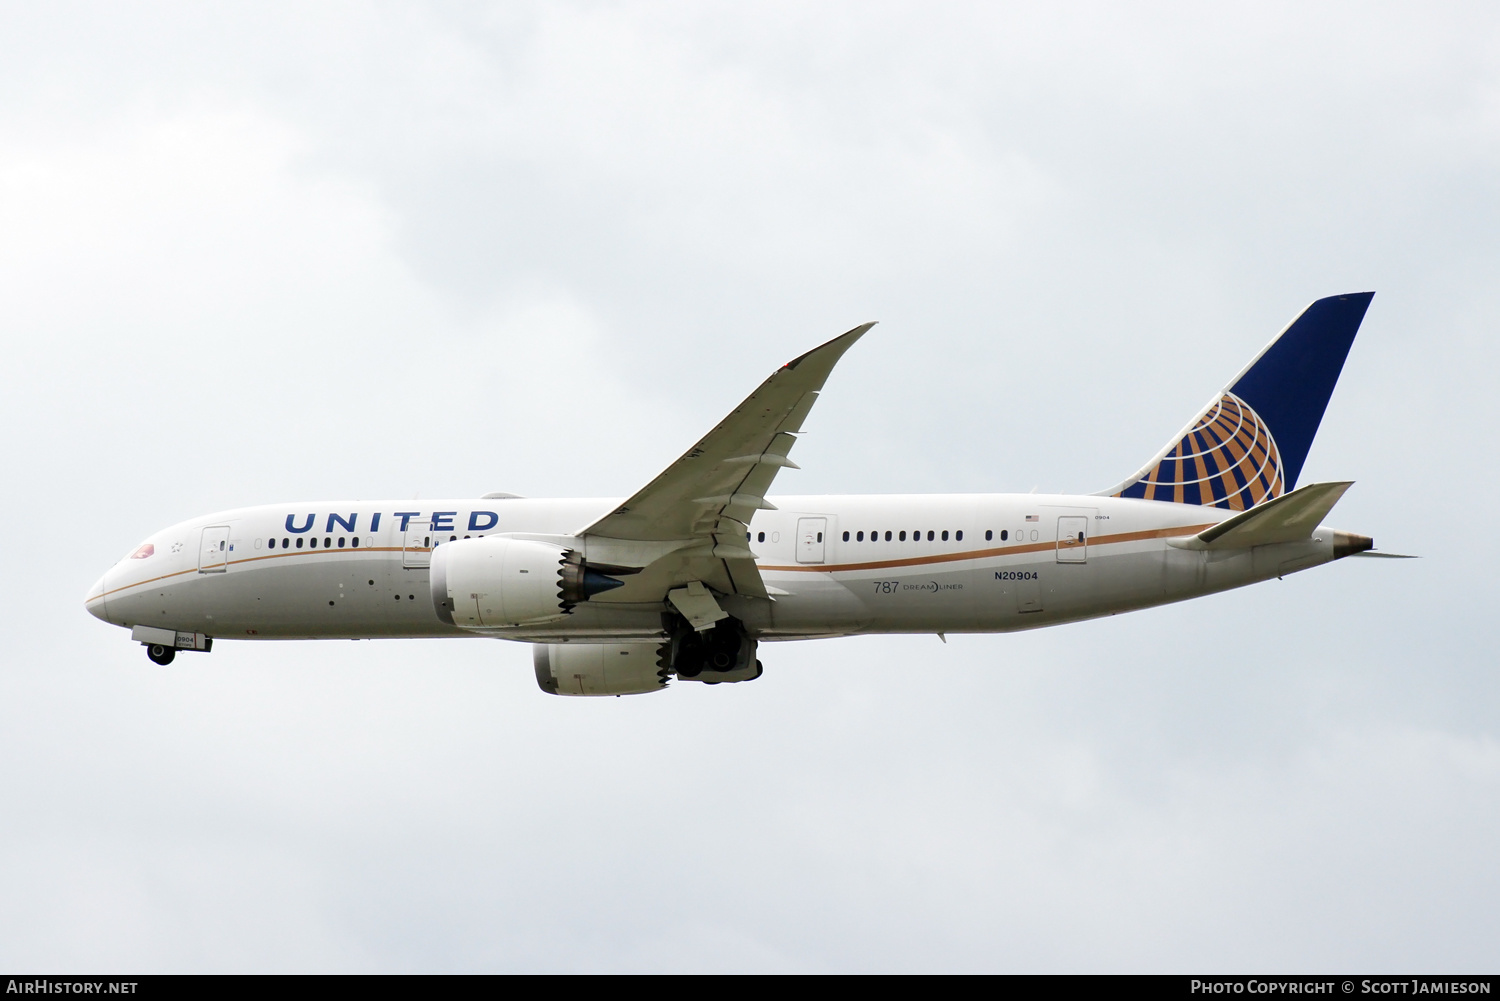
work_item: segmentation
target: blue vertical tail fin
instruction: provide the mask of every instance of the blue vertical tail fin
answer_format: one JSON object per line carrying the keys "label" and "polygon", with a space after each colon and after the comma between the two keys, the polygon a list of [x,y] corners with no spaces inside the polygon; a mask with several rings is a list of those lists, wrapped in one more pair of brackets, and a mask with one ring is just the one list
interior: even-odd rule
{"label": "blue vertical tail fin", "polygon": [[1144,468],[1105,495],[1245,510],[1294,489],[1341,370],[1374,293],[1366,292],[1323,298],[1309,305],[1176,437]]}

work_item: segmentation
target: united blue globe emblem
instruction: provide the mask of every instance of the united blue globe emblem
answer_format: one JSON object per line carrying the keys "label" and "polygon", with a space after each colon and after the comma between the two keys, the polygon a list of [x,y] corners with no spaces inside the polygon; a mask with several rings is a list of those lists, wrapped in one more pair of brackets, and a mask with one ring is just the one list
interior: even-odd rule
{"label": "united blue globe emblem", "polygon": [[1245,401],[1227,392],[1201,415],[1194,425],[1149,472],[1113,496],[1211,506],[1240,511],[1281,495],[1285,488],[1279,453],[1267,425]]}

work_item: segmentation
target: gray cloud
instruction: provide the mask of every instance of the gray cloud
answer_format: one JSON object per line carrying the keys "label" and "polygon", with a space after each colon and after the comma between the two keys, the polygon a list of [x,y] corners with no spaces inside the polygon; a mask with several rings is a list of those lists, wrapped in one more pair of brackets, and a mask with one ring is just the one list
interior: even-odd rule
{"label": "gray cloud", "polygon": [[[0,693],[0,964],[72,970],[1473,970],[1493,967],[1500,762],[1488,579],[1496,552],[1474,507],[1497,489],[1494,464],[1499,21],[1486,6],[1148,7],[545,5],[142,7],[78,4],[0,13],[0,302],[4,302],[4,521],[11,538]],[[588,703],[543,697],[520,647],[479,641],[231,645],[161,670],[80,608],[85,586],[151,529],[217,508],[306,497],[625,494],[648,479],[786,358],[862,320],[883,321],[832,378],[783,492],[1094,490],[1134,469],[1312,297],[1378,289],[1304,476],[1357,479],[1335,518],[1422,562],[1340,565],[1189,604],[1024,635],[863,639],[774,646],[757,684]]]}

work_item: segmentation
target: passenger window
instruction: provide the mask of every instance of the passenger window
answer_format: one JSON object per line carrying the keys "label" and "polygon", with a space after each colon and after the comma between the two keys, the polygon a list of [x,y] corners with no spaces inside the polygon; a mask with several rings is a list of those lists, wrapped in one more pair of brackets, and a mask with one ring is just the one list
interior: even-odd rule
{"label": "passenger window", "polygon": [[986,541],[993,541],[993,530],[986,530],[986,534],[985,537]]}
{"label": "passenger window", "polygon": [[424,541],[423,545],[427,548],[431,548],[431,537],[424,537]]}
{"label": "passenger window", "polygon": [[351,547],[356,549],[359,545],[360,541],[358,537],[354,537],[350,539],[351,543]]}
{"label": "passenger window", "polygon": [[864,541],[864,531],[860,531],[856,533],[856,541]]}
{"label": "passenger window", "polygon": [[338,548],[344,548],[346,543],[346,538],[341,536],[338,540]]}
{"label": "passenger window", "polygon": [[450,535],[450,542],[455,541],[457,541],[457,537],[456,535],[452,535],[451,537]]}
{"label": "passenger window", "polygon": [[301,549],[303,548],[303,544],[304,540],[300,537],[296,541],[296,548]]}
{"label": "passenger window", "polygon": [[816,539],[818,543],[823,543],[823,532],[817,532]]}
{"label": "passenger window", "polygon": [[892,541],[892,531],[887,530],[884,535],[885,541]]}
{"label": "passenger window", "polygon": [[944,529],[941,533],[941,540],[947,542],[949,537],[949,531]]}
{"label": "passenger window", "polygon": [[765,542],[765,534],[762,530],[758,535],[757,541],[762,543]]}
{"label": "passenger window", "polygon": [[957,530],[955,534],[955,541],[962,541],[963,537],[963,533],[962,530]]}
{"label": "passenger window", "polygon": [[846,542],[850,541],[850,534],[847,530],[842,533],[842,541]]}
{"label": "passenger window", "polygon": [[1001,541],[1008,541],[1008,530],[1001,530]]}
{"label": "passenger window", "polygon": [[927,541],[934,541],[935,533],[931,530],[927,530]]}
{"label": "passenger window", "polygon": [[907,538],[907,532],[903,530],[899,532],[898,540],[904,542]]}

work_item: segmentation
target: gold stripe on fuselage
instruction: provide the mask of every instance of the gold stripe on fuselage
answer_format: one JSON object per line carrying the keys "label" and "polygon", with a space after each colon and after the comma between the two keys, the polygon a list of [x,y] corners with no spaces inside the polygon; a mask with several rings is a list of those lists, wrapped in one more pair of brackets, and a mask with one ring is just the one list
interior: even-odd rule
{"label": "gold stripe on fuselage", "polygon": [[[249,557],[226,561],[226,566],[288,557],[358,553],[369,552],[373,553],[386,552],[430,552],[430,549],[406,549],[402,547],[352,547],[344,549],[334,549],[300,550]],[[118,587],[86,599],[86,604],[131,588],[143,586],[185,574],[214,571],[202,571],[198,568],[194,567]]]}
{"label": "gold stripe on fuselage", "polygon": [[[762,565],[758,568],[763,571],[792,572],[835,572],[919,566],[1056,550],[1057,544],[1054,540],[1027,544],[890,560],[835,564]],[[1124,533],[1095,537],[1087,540],[1087,546],[1097,546],[1150,540],[1197,534],[1217,523]]]}
{"label": "gold stripe on fuselage", "polygon": [[[896,559],[836,564],[758,565],[761,571],[818,573],[830,573],[904,568],[1021,555],[1055,550],[1057,543],[1052,540],[1040,542]],[[1195,535],[1217,523],[1196,525],[1095,536],[1087,540],[1088,546],[1100,546]],[[406,549],[402,547],[359,547],[361,548],[302,550],[248,557],[226,561],[226,566],[243,564],[290,557],[377,553],[430,552],[426,549]],[[86,604],[132,588],[153,584],[173,577],[200,572],[198,568],[190,568],[111,589],[87,599]]]}

